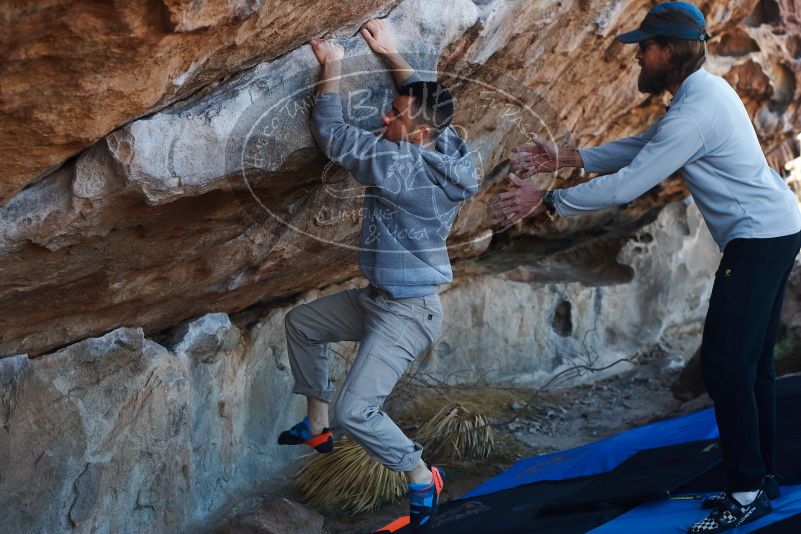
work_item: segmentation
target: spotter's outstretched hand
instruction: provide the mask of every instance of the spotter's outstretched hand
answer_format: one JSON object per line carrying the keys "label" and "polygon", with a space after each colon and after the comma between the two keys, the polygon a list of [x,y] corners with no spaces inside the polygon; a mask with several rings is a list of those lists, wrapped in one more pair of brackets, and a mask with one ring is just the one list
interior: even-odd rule
{"label": "spotter's outstretched hand", "polygon": [[532,144],[519,146],[512,149],[513,155],[510,159],[510,165],[514,173],[521,178],[528,178],[538,173],[547,172],[555,172],[558,168],[558,149],[554,143],[543,139],[535,134],[531,134]]}
{"label": "spotter's outstretched hand", "polygon": [[534,183],[527,179],[521,179],[511,172],[509,178],[511,187],[508,191],[498,194],[490,201],[489,208],[494,220],[502,225],[504,230],[527,216],[540,214],[545,208],[542,202],[546,192],[537,188]]}

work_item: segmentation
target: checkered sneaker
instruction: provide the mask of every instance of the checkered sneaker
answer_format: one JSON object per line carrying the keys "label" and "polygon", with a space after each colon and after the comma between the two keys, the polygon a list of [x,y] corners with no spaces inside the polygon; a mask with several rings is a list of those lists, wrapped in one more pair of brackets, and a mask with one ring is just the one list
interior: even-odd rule
{"label": "checkered sneaker", "polygon": [[726,492],[719,492],[719,493],[709,497],[705,499],[702,503],[702,509],[708,509],[717,508],[720,504],[724,502],[727,496]]}
{"label": "checkered sneaker", "polygon": [[758,519],[772,512],[772,508],[768,498],[764,491],[760,490],[752,503],[744,506],[739,503],[729,494],[725,494],[718,504],[705,519],[697,522],[688,528],[688,534],[706,534],[723,532]]}

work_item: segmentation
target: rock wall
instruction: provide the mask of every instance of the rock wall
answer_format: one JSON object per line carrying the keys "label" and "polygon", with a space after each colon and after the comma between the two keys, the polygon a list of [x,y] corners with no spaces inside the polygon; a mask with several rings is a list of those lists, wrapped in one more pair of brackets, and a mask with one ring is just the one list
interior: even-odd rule
{"label": "rock wall", "polygon": [[[232,317],[222,313],[209,314],[176,328],[159,343],[144,336],[142,328],[120,328],[35,359],[22,355],[0,359],[0,502],[7,533],[108,532],[192,532],[230,503],[231,498],[253,490],[297,460],[297,450],[276,446],[277,434],[300,417],[306,404],[291,392],[291,381],[282,321],[291,304]],[[575,371],[581,365],[600,368],[683,337],[696,346],[718,255],[695,207],[679,203],[670,205],[610,259],[629,274],[627,282],[595,276],[586,283],[560,281],[575,264],[564,257],[496,274],[474,274],[442,293],[446,322],[444,333],[431,352],[416,363],[412,372],[419,380],[543,384],[555,377],[581,381],[603,376],[605,372]],[[331,357],[337,370],[334,382],[339,382],[354,353],[353,343],[334,344]],[[320,292],[312,291],[300,301],[316,298]],[[606,371],[625,369],[629,362]],[[586,250],[567,253],[581,256]]]}
{"label": "rock wall", "polygon": [[542,259],[526,262],[504,273],[463,277],[441,296],[448,318],[446,330],[426,364],[426,371],[441,380],[468,383],[478,382],[544,385],[557,374],[566,381],[601,376],[630,368],[633,362],[623,361],[604,371],[596,371],[649,350],[659,343],[675,355],[690,354],[698,347],[712,282],[720,256],[696,207],[680,202],[667,206],[655,221],[636,232],[623,244],[620,239],[597,240]]}
{"label": "rock wall", "polygon": [[[123,325],[143,328],[148,335],[207,312],[235,312],[263,300],[280,300],[355,276],[354,249],[357,240],[359,192],[352,180],[324,163],[308,134],[308,109],[318,68],[303,40],[324,32],[343,38],[350,76],[343,92],[351,120],[372,127],[391,94],[390,79],[360,37],[349,37],[361,21],[385,11],[403,51],[428,76],[438,75],[453,87],[458,98],[456,122],[472,146],[484,177],[481,193],[463,208],[450,241],[453,258],[470,258],[495,245],[485,206],[505,175],[508,150],[533,130],[565,143],[592,144],[640,130],[662,112],[662,101],[637,93],[634,49],[615,42],[612,36],[632,26],[651,4],[639,1],[553,2],[444,0],[440,2],[349,2],[346,9],[337,4],[289,2],[278,8],[264,2],[170,2],[145,8],[137,1],[114,7],[86,2],[1,7],[8,30],[4,41],[2,146],[7,171],[0,181],[0,272],[0,356],[25,352],[34,356]],[[758,131],[773,159],[784,153],[797,119],[798,22],[792,5],[750,1],[703,4],[713,36],[709,68],[728,77],[746,99]],[[569,242],[603,227],[618,227],[634,222],[655,208],[687,194],[679,182],[669,181],[650,195],[622,209],[574,219],[526,222],[514,233]],[[586,179],[576,172],[545,180]],[[52,33],[47,26],[53,20],[64,22]],[[59,163],[59,170],[39,176]]]}
{"label": "rock wall", "polygon": [[287,464],[291,453],[274,445],[281,428],[298,416],[298,402],[290,397],[284,349],[268,345],[277,326],[267,317],[248,344],[225,314],[209,314],[190,324],[171,350],[145,338],[141,329],[119,328],[99,338],[89,339],[34,361],[22,356],[0,360],[3,389],[2,416],[0,501],[3,505],[4,529],[16,533],[97,532],[180,532],[207,518],[229,502],[236,490],[256,487]]}

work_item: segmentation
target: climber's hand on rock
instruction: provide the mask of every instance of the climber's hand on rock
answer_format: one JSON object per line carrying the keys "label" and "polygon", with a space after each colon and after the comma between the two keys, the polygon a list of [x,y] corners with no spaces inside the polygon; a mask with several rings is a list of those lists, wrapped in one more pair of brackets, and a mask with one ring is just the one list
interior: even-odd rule
{"label": "climber's hand on rock", "polygon": [[378,54],[388,55],[397,53],[394,40],[390,31],[381,19],[373,19],[364,23],[360,29],[360,33],[373,51]]}
{"label": "climber's hand on rock", "polygon": [[360,29],[360,33],[370,47],[372,51],[377,54],[382,55],[384,60],[388,62],[393,76],[398,87],[402,87],[410,76],[414,74],[415,70],[403,57],[397,50],[395,42],[391,28],[381,19],[373,19],[364,23]]}
{"label": "climber's hand on rock", "polygon": [[507,191],[495,196],[490,202],[489,208],[493,218],[497,222],[505,229],[527,216],[540,214],[545,208],[542,202],[546,192],[537,188],[530,180],[518,178],[515,174],[508,174],[511,188]]}
{"label": "climber's hand on rock", "polygon": [[558,150],[555,144],[532,134],[531,136],[532,144],[519,146],[512,149],[513,155],[510,159],[510,165],[513,172],[521,178],[525,179],[542,172],[553,172],[557,170],[558,160]]}
{"label": "climber's hand on rock", "polygon": [[344,48],[340,45],[328,40],[316,38],[318,39],[312,39],[309,43],[320,65],[325,65],[340,61],[344,58]]}

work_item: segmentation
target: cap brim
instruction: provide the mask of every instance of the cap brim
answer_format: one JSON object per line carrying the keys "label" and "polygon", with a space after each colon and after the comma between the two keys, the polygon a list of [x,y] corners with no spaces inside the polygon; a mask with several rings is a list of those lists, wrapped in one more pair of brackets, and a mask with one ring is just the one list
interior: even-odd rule
{"label": "cap brim", "polygon": [[638,29],[638,30],[631,31],[620,35],[615,38],[624,43],[628,43],[628,44],[641,42],[651,38],[655,37],[655,34],[645,32]]}

